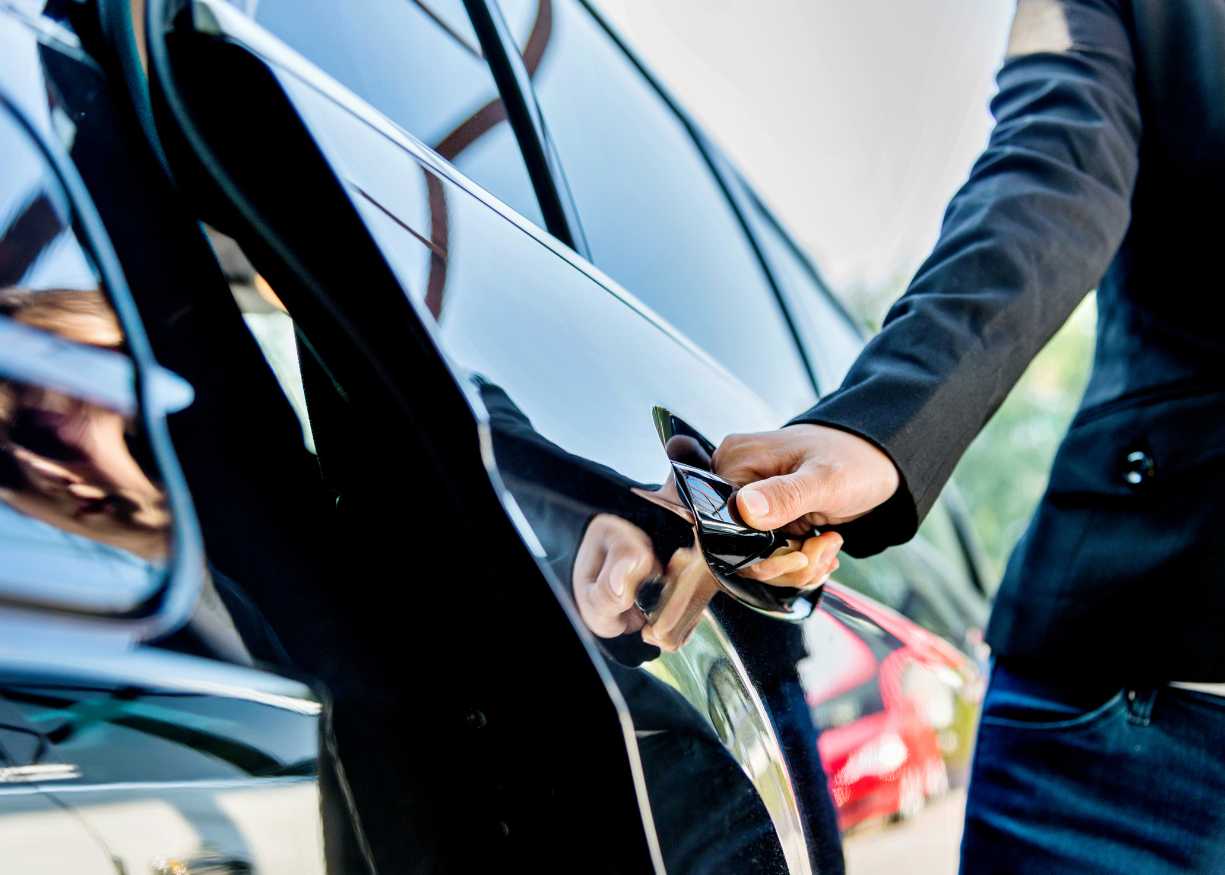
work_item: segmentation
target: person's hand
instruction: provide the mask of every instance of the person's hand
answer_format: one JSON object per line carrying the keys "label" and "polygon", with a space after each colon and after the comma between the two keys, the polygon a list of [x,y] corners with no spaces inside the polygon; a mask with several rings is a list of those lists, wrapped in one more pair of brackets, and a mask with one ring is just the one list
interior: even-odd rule
{"label": "person's hand", "polygon": [[675,551],[669,561],[664,576],[664,585],[658,604],[654,607],[649,622],[642,630],[643,641],[670,652],[678,650],[689,638],[696,628],[704,611],[718,590],[718,585],[698,548],[682,548]]}
{"label": "person's hand", "polygon": [[812,587],[825,582],[841,565],[837,557],[843,542],[842,536],[834,532],[826,532],[801,541],[790,539],[788,546],[779,548],[769,557],[737,572],[741,576],[777,586],[800,588]]}
{"label": "person's hand", "polygon": [[[695,548],[681,548],[674,552],[665,568],[661,568],[647,534],[630,522],[611,514],[600,514],[593,518],[579,547],[572,575],[572,587],[581,618],[591,631],[600,637],[611,638],[640,631],[644,642],[668,651],[676,651],[688,640],[718,588],[699,550]],[[663,590],[649,620],[634,602],[640,587],[651,578],[659,578]]]}
{"label": "person's hand", "polygon": [[646,624],[646,619],[634,602],[641,583],[662,572],[649,538],[640,528],[621,518],[610,514],[599,514],[591,520],[576,555],[572,575],[572,587],[580,616],[593,633],[601,637],[610,638],[638,631]]}
{"label": "person's hand", "polygon": [[[731,435],[720,445],[713,459],[715,473],[743,487],[737,492],[737,508],[746,523],[760,530],[782,529],[804,537],[819,527],[856,520],[890,498],[899,487],[899,473],[890,458],[873,444],[849,432],[818,425],[796,424],[771,432]],[[800,550],[772,557],[742,572],[746,576],[787,585],[810,586],[834,570],[842,540],[836,533],[806,538]]]}

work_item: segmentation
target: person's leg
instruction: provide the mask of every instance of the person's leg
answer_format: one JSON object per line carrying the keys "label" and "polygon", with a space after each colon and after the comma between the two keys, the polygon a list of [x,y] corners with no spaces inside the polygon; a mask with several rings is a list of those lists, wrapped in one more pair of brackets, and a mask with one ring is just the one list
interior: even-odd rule
{"label": "person's leg", "polygon": [[986,697],[971,777],[962,852],[962,872],[968,875],[983,873],[1132,873],[1140,875],[1225,872],[1225,702],[1206,695],[1169,688],[1111,691],[1071,686],[1016,673],[996,665]]}

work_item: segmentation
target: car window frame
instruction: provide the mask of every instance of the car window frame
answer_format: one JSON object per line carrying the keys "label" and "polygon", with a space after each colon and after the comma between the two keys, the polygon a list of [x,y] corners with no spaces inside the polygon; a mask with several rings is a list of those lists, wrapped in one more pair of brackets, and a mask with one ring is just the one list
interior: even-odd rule
{"label": "car window frame", "polygon": [[547,231],[589,261],[590,251],[577,206],[570,189],[560,158],[547,134],[543,112],[537,101],[531,82],[531,75],[502,13],[498,0],[462,0],[504,107],[538,201]]}

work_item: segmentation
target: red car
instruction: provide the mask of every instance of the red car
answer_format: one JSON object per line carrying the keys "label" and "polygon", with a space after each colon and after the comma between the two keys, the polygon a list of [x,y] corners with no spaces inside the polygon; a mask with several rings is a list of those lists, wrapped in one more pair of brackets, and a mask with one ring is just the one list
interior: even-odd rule
{"label": "red car", "polygon": [[[948,790],[951,764],[959,775],[968,755],[973,726],[972,710],[981,694],[980,676],[972,661],[937,636],[865,596],[828,583],[821,610],[805,623],[806,645],[825,670],[803,674],[807,699],[820,734],[818,746],[842,830],[879,820],[904,818],[916,814],[928,800]],[[828,673],[828,665],[840,666],[835,674]]]}

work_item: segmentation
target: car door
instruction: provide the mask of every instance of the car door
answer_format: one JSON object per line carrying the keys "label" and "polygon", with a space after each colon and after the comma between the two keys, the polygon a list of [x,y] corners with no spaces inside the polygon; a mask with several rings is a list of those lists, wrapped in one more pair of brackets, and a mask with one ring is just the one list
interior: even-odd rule
{"label": "car door", "polygon": [[[728,161],[598,18],[589,4],[575,0],[501,0],[509,29],[531,74],[531,86],[583,223],[592,259],[772,404],[778,425],[814,403],[817,392],[835,388],[864,345],[864,336],[828,292],[813,267]],[[976,571],[943,501],[929,515],[916,541],[863,561],[844,556],[836,579],[881,601],[973,654],[987,610]],[[970,738],[963,721],[947,764],[952,773],[964,779]],[[973,714],[975,684],[957,684],[959,708]]]}
{"label": "car door", "polygon": [[[323,359],[360,336],[369,354],[392,371],[407,337],[424,328],[429,343],[439,345],[472,406],[489,418],[486,461],[507,490],[508,511],[551,572],[556,595],[569,610],[574,560],[599,517],[616,517],[649,536],[664,559],[692,542],[692,530],[641,493],[659,492],[671,468],[660,439],[658,407],[677,413],[698,436],[717,440],[730,431],[770,427],[805,388],[803,359],[791,344],[801,376],[765,382],[754,392],[656,313],[466,178],[407,132],[222,4],[196,2],[175,24],[162,76],[175,126],[162,132],[184,140],[172,161],[209,215],[226,224],[272,281],[304,336]],[[721,596],[698,622],[692,642],[675,655],[658,654],[630,636],[598,642],[605,666],[628,704],[636,732],[631,752],[639,760],[663,857],[675,871],[756,857],[764,866],[805,871],[837,841],[817,829],[832,817],[818,758],[816,730],[796,668],[807,646],[799,627],[760,619]],[[237,84],[295,122],[270,129],[263,151],[228,135],[227,129],[255,129],[263,114],[225,89],[201,90],[206,78]],[[319,460],[339,477],[342,508],[366,437],[335,435]],[[356,257],[358,241],[338,235],[355,212],[395,275],[395,288],[367,274],[371,268]],[[419,411],[436,384],[401,373],[398,404],[418,410],[417,431],[447,430],[454,422]],[[291,206],[290,190],[307,191],[345,247],[313,232]],[[766,280],[751,250],[730,256],[728,272],[762,287]],[[740,296],[741,306],[761,305],[775,327],[783,317],[766,284],[766,297]],[[343,197],[290,183],[289,166],[298,180],[339,181]],[[390,317],[396,296],[408,298],[415,323]],[[347,254],[324,265],[318,247]],[[713,806],[694,789],[716,786]],[[299,290],[312,277],[310,296]],[[313,396],[318,411],[326,391]]]}
{"label": "car door", "polygon": [[0,13],[0,147],[7,159],[0,175],[0,757],[0,857],[12,871],[153,872],[327,872],[324,839],[341,840],[322,812],[346,810],[337,794],[320,790],[321,704],[308,685],[251,666],[258,648],[232,583],[206,568],[192,506],[167,437],[165,416],[192,403],[192,387],[154,362],[108,234],[72,161],[96,142],[86,126],[112,124],[99,67],[85,54],[69,19],[11,6]]}
{"label": "car door", "polygon": [[[395,126],[222,5],[196,5],[194,40],[179,18],[166,67],[184,98],[178,126],[208,145],[207,162],[221,167],[212,187],[229,194],[211,213],[268,211],[258,225],[302,233],[285,215],[271,156],[287,164],[297,130],[288,130],[269,156],[226,143],[221,118],[240,128],[252,118],[243,101],[208,102],[191,77],[240,74],[249,91],[261,74],[235,47],[273,61],[271,73],[329,162],[414,303],[437,327],[450,362],[458,363],[468,395],[489,412],[496,469],[546,559],[568,579],[558,594],[569,605],[569,565],[595,513],[639,516],[664,539],[678,537],[665,529],[674,516],[630,492],[629,484],[659,484],[670,466],[656,427],[654,406],[684,407],[688,420],[720,437],[734,419],[740,425],[772,421],[767,405],[638,302],[475,186]],[[755,855],[770,866],[806,871],[809,863],[802,818],[773,726],[749,677],[713,617],[706,617],[695,641],[706,641],[706,656],[694,649],[662,684],[631,657],[608,662],[648,722],[632,751],[648,774],[647,791],[665,857],[698,866],[708,853],[726,861]],[[318,337],[330,327],[312,319],[308,302],[292,296],[294,281],[273,258],[255,256],[314,347],[329,355]],[[325,300],[356,331],[368,321],[382,302],[364,285],[360,301],[332,289]],[[250,217],[228,226],[255,255],[271,236],[249,233]],[[693,795],[703,775],[727,788],[713,807]],[[320,439],[320,462],[334,472],[355,463],[328,451]],[[385,369],[404,341],[374,347]],[[563,477],[562,482],[533,482],[539,473]],[[411,387],[422,395],[433,389],[419,378]],[[345,262],[334,269],[351,271],[361,265]],[[199,172],[182,162],[175,173]],[[694,821],[695,812],[706,809],[710,817]],[[203,149],[189,156],[198,168]]]}
{"label": "car door", "polygon": [[0,701],[0,846],[4,851],[6,860],[18,862],[24,871],[37,875],[51,875],[67,869],[92,875],[112,875],[116,870],[107,849],[72,810],[64,808],[43,790],[43,780],[63,773],[59,766],[36,763],[33,755],[40,741],[40,735],[4,703]]}

